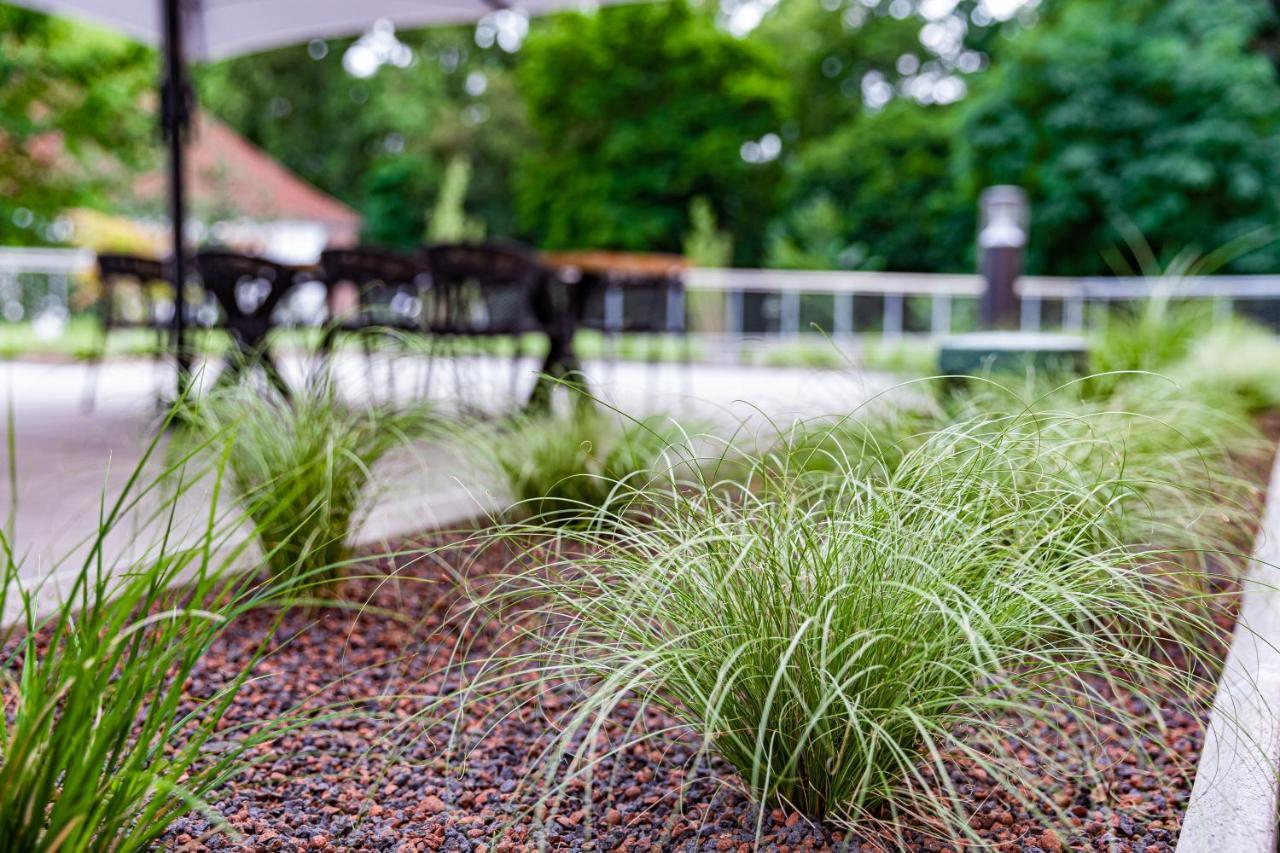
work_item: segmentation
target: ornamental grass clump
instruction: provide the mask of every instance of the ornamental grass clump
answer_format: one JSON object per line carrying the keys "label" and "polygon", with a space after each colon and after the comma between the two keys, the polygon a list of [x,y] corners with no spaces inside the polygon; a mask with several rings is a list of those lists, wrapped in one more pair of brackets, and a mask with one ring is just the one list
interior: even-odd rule
{"label": "ornamental grass clump", "polygon": [[352,535],[366,510],[374,464],[395,448],[405,446],[429,430],[431,421],[426,408],[375,403],[357,404],[341,400],[331,380],[315,379],[289,397],[245,383],[215,392],[190,404],[186,417],[189,435],[199,442],[229,447],[229,479],[255,528],[271,572],[278,577],[303,578],[320,593],[328,592],[342,577]]}
{"label": "ornamental grass clump", "polygon": [[931,442],[935,448],[958,429],[972,442],[978,424],[1003,441],[1006,453],[1027,455],[1021,466],[1035,471],[1034,462],[1058,465],[1058,475],[1084,484],[1125,480],[1124,512],[1112,512],[1107,521],[1113,534],[1126,543],[1149,542],[1159,536],[1161,547],[1230,550],[1248,547],[1248,514],[1256,510],[1257,487],[1248,476],[1247,466],[1268,449],[1250,418],[1247,408],[1229,392],[1212,400],[1169,379],[1143,374],[1124,377],[1105,401],[1081,396],[1090,378],[1057,386],[1032,377],[1022,386],[1006,386],[991,380],[978,380],[966,388],[947,391],[940,404],[860,409],[840,419],[821,418],[794,423],[761,461],[761,469],[778,473],[794,492],[798,483],[809,500],[827,500],[826,492],[846,493],[849,478],[878,483],[887,482],[910,455]]}
{"label": "ornamental grass clump", "polygon": [[671,481],[676,469],[689,462],[689,437],[678,423],[662,416],[633,420],[583,400],[563,414],[538,413],[518,416],[512,422],[481,432],[477,452],[494,467],[510,501],[508,515],[540,524],[562,526],[607,526],[639,502],[649,500],[657,483]]}
{"label": "ornamental grass clump", "polygon": [[[725,761],[759,801],[846,825],[876,824],[890,834],[921,830],[959,838],[973,833],[947,768],[972,762],[1035,811],[1065,820],[1058,806],[1037,794],[1039,779],[1095,766],[1080,737],[1049,745],[1021,734],[1035,729],[1137,724],[1135,711],[1208,694],[1198,644],[1186,643],[1189,666],[1164,652],[1170,642],[1216,630],[1207,615],[1208,598],[1175,554],[1126,542],[1127,515],[1166,470],[1136,471],[1110,460],[1124,456],[1102,414],[1085,430],[1074,416],[1035,413],[959,421],[934,431],[882,476],[864,478],[856,465],[822,485],[762,461],[751,489],[684,488],[643,524],[622,524],[605,534],[582,533],[563,559],[515,569],[481,600],[481,610],[529,620],[533,650],[494,661],[472,690],[499,683],[506,664],[549,682],[574,684],[581,696],[540,761],[553,795],[615,753],[670,732],[635,727],[628,742],[601,745],[604,722],[622,703],[659,708],[697,736],[706,752]],[[1154,535],[1166,519],[1153,512],[1143,528]]]}
{"label": "ornamental grass clump", "polygon": [[[203,810],[213,824],[226,825],[206,804],[212,794],[251,763],[260,748],[284,724],[263,720],[251,731],[222,719],[249,674],[253,663],[219,673],[218,686],[206,693],[190,693],[190,679],[205,654],[230,623],[248,609],[270,603],[281,590],[252,582],[242,571],[247,556],[239,542],[240,518],[219,518],[211,511],[194,525],[184,526],[181,508],[196,481],[218,493],[225,457],[220,457],[206,478],[190,477],[185,457],[148,482],[148,453],[115,503],[105,503],[81,559],[55,566],[46,590],[32,583],[11,531],[0,531],[0,611],[8,621],[0,637],[0,847],[12,851],[138,851],[152,849],[174,819],[194,809]],[[118,565],[107,556],[108,542],[119,529],[152,537],[134,543],[142,555]]]}

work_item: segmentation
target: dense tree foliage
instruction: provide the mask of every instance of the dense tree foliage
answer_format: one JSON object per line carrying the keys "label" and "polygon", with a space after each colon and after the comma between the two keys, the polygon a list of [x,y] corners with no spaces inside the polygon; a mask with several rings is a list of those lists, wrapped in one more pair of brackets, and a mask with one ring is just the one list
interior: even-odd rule
{"label": "dense tree foliage", "polygon": [[93,203],[112,182],[145,163],[154,124],[146,95],[157,70],[151,52],[116,35],[0,4],[0,245],[49,243],[64,239],[57,226],[58,214],[71,207]]}
{"label": "dense tree foliage", "polygon": [[[1213,252],[1244,233],[1280,223],[1280,88],[1268,59],[1248,51],[1272,14],[1262,0],[1217,0],[1210,9],[1196,0],[1131,0],[1121,5],[1102,0],[1079,0],[1062,4],[1040,26],[1020,36],[966,107],[966,120],[958,138],[964,146],[959,171],[972,189],[996,183],[1015,183],[1027,188],[1034,206],[1030,269],[1063,274],[1108,272],[1105,258],[1124,246],[1124,231],[1140,234],[1165,258],[1192,248]],[[1238,260],[1237,269],[1276,269],[1280,256],[1272,249]]]}
{"label": "dense tree foliage", "polygon": [[[738,260],[749,261],[757,254],[776,176],[776,135],[781,123],[785,86],[768,52],[717,29],[711,17],[680,1],[609,8],[594,15],[560,15],[528,39],[517,76],[539,144],[521,163],[517,187],[522,223],[546,245],[678,251],[689,225],[688,209],[695,196],[708,199],[722,224],[734,232]],[[752,163],[744,155],[744,146],[756,145]]]}
{"label": "dense tree foliage", "polygon": [[903,99],[878,112],[865,114],[805,148],[792,162],[788,182],[786,210],[772,226],[769,259],[774,266],[882,269],[910,271],[944,271],[971,268],[975,216],[972,200],[962,194],[951,168],[959,115],[956,107],[924,107]]}
{"label": "dense tree foliage", "polygon": [[372,242],[409,247],[421,243],[448,162],[463,154],[473,163],[466,207],[493,234],[516,235],[511,183],[514,159],[529,139],[523,106],[510,81],[511,60],[501,49],[476,47],[473,27],[450,27],[396,35],[408,52],[401,63],[387,62],[366,77],[352,76],[343,64],[352,39],[315,42],[224,62],[202,70],[199,81],[202,103],[310,182],[361,210],[366,216],[365,238]]}
{"label": "dense tree foliage", "polygon": [[[680,251],[686,245],[732,247],[733,262],[794,267],[959,271],[972,269],[975,208],[981,188],[999,182],[1026,186],[1033,204],[1031,270],[1064,274],[1108,272],[1135,238],[1149,242],[1158,261],[1191,249],[1208,252],[1280,221],[1280,0],[1044,0],[995,4],[985,0],[781,0],[758,21],[743,0],[671,0],[533,19],[525,42],[495,39],[489,24],[377,35],[391,52],[357,73],[348,63],[364,38],[316,42],[216,64],[197,72],[202,103],[304,178],[361,210],[369,241],[409,247],[442,230],[516,237],[547,247]],[[151,115],[155,56],[116,38],[0,5],[0,240],[11,243],[54,240],[53,217],[66,206],[102,200],[100,175],[125,174],[156,148]],[[1277,243],[1233,261],[1236,271],[1280,270]]]}

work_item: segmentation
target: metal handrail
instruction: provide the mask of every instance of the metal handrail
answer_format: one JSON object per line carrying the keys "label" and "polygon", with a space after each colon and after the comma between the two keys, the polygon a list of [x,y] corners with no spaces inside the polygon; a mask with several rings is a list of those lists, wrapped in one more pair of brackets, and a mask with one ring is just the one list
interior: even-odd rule
{"label": "metal handrail", "polygon": [[[801,333],[801,294],[829,295],[836,301],[836,328],[827,331],[837,335],[852,334],[852,309],[854,296],[883,297],[881,330],[889,337],[903,332],[906,300],[923,298],[931,301],[929,328],[934,335],[950,332],[953,301],[978,298],[986,287],[979,275],[852,271],[821,271],[694,267],[685,272],[685,290],[725,293],[723,328],[729,335],[742,335],[745,297],[749,294],[771,294],[780,299],[778,322],[780,335]],[[1092,318],[1087,306],[1160,297],[1212,300],[1219,315],[1229,315],[1236,300],[1280,300],[1280,276],[1255,275],[1251,276],[1139,277],[1022,277],[1015,286],[1022,303],[1021,324],[1026,329],[1040,329],[1044,302],[1061,302],[1063,327],[1079,331]],[[0,294],[16,290],[19,276],[48,276],[51,296],[66,300],[67,279],[94,272],[95,253],[81,249],[0,247]]]}

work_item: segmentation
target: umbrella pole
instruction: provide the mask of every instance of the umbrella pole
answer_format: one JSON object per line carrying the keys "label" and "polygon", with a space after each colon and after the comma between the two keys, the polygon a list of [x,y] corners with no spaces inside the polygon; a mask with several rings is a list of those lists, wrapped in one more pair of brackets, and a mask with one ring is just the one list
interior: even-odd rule
{"label": "umbrella pole", "polygon": [[162,96],[162,130],[168,146],[169,164],[169,208],[172,230],[172,253],[171,272],[174,291],[174,319],[172,341],[177,368],[177,398],[181,399],[187,390],[192,358],[186,344],[186,311],[184,287],[186,272],[186,261],[184,240],[185,222],[184,147],[185,136],[189,125],[189,90],[187,85],[184,55],[182,12],[178,0],[160,0],[164,25],[165,78]]}

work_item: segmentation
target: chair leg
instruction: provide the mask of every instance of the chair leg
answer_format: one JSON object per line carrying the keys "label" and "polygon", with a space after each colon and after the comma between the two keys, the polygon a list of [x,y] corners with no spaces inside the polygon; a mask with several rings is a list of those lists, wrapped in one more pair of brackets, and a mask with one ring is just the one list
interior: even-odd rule
{"label": "chair leg", "polygon": [[257,356],[257,360],[271,385],[286,399],[291,398],[291,391],[284,379],[271,355],[264,350]]}
{"label": "chair leg", "polygon": [[82,391],[81,410],[87,414],[93,412],[96,406],[96,393],[101,371],[102,363],[105,357],[106,339],[105,332],[99,347],[86,360],[85,384]]}
{"label": "chair leg", "polygon": [[100,298],[98,314],[100,332],[96,348],[86,361],[85,387],[82,394],[81,409],[87,413],[92,412],[96,406],[96,393],[111,327],[112,311],[110,289]]}
{"label": "chair leg", "polygon": [[334,356],[339,330],[337,326],[331,324],[324,330],[317,348],[312,378],[317,381],[326,375],[331,375],[333,371]]}
{"label": "chair leg", "polygon": [[514,339],[514,351],[512,359],[510,385],[510,396],[513,401],[518,401],[519,397],[519,382],[521,365],[524,355],[523,336],[517,334]]}
{"label": "chair leg", "polygon": [[463,390],[464,386],[461,361],[461,350],[457,347],[458,342],[456,338],[451,340],[450,344],[453,351],[451,355],[455,386],[455,396],[458,402],[460,411],[465,411],[466,403]]}
{"label": "chair leg", "polygon": [[366,385],[370,390],[371,396],[376,392],[376,379],[374,367],[374,352],[368,329],[361,329],[357,333],[363,358],[366,378]]}
{"label": "chair leg", "polygon": [[[396,377],[396,363],[400,358],[402,354],[398,348],[389,350],[386,361],[386,368],[387,388],[390,402],[394,404],[398,397]],[[393,347],[397,345],[391,343]]]}
{"label": "chair leg", "polygon": [[430,400],[431,383],[437,347],[439,339],[432,335],[429,340],[427,346],[427,361],[421,386],[420,393],[424,400]]}

